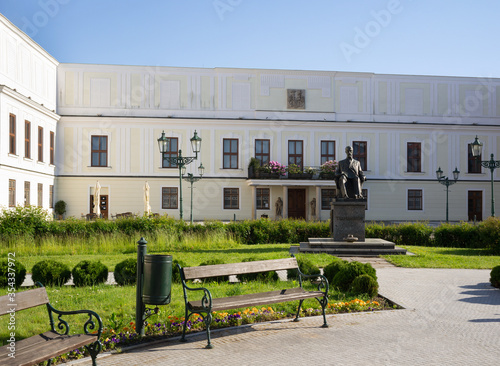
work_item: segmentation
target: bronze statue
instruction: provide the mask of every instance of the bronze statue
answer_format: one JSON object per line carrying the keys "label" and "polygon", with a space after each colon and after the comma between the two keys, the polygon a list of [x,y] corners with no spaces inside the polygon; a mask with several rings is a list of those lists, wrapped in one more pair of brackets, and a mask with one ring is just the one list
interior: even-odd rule
{"label": "bronze statue", "polygon": [[335,179],[337,187],[340,191],[340,195],[339,198],[346,199],[363,199],[362,190],[362,185],[366,179],[366,178],[361,168],[360,162],[354,159],[353,158],[353,150],[351,146],[348,146],[344,149],[347,155],[346,159],[339,161],[335,174]]}

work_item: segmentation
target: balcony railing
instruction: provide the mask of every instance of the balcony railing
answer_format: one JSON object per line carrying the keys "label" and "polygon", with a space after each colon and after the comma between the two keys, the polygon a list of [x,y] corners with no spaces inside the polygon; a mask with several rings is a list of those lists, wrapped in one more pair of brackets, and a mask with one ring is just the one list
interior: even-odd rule
{"label": "balcony railing", "polygon": [[267,172],[263,170],[259,169],[253,170],[255,169],[248,168],[248,179],[282,179],[315,180],[334,180],[335,176],[333,172],[326,173],[321,171],[320,167],[312,167],[312,169],[308,169],[304,171],[296,173],[292,173],[288,172],[282,174],[275,172]]}

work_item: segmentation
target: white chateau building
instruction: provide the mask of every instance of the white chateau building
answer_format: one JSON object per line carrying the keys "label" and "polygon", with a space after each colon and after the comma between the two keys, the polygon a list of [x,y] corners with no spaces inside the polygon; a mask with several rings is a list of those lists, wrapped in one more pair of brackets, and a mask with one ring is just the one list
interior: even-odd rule
{"label": "white chateau building", "polygon": [[[198,159],[185,167],[197,177],[200,163],[206,168],[203,179],[193,184],[193,220],[216,219],[226,220],[259,218],[263,215],[276,219],[276,201],[282,198],[282,217],[300,217],[310,220],[328,220],[330,203],[336,192],[334,180],[283,177],[279,179],[265,179],[248,174],[250,158],[318,168],[326,161],[345,159],[345,146],[353,146],[356,159],[361,161],[367,180],[363,186],[367,200],[366,220],[391,221],[420,220],[445,221],[446,187],[438,183],[435,172],[440,168],[451,180],[456,166],[460,172],[459,180],[449,191],[449,217],[451,221],[481,219],[488,217],[491,209],[491,174],[471,157],[469,146],[477,135],[484,145],[483,160],[489,159],[491,153],[500,158],[500,80],[462,77],[390,75],[340,72],[217,68],[213,69],[193,68],[72,64],[60,63],[0,14],[0,205],[5,208],[29,204],[51,209],[57,200],[67,202],[67,216],[80,217],[92,212],[94,188],[99,181],[101,214],[109,219],[122,212],[144,213],[144,184],[149,184],[151,212],[179,218],[180,199],[179,169],[162,158],[157,141],[163,130],[170,143],[170,158],[181,148],[183,156],[193,156],[189,141],[195,131],[203,142]],[[184,219],[190,216],[190,184],[184,180],[182,187]],[[500,195],[500,186],[495,183],[497,202]]]}

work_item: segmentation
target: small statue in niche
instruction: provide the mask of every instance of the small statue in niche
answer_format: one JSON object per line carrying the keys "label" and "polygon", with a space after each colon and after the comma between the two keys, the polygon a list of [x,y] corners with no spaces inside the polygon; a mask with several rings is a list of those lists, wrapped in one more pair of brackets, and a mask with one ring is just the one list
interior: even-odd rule
{"label": "small statue in niche", "polygon": [[281,218],[283,214],[283,202],[281,198],[282,197],[278,197],[278,198],[275,204],[276,212],[276,218]]}
{"label": "small statue in niche", "polygon": [[313,198],[310,203],[311,211],[311,216],[315,217],[316,215],[316,198]]}
{"label": "small statue in niche", "polygon": [[335,179],[337,187],[340,191],[340,199],[363,199],[362,190],[362,186],[366,178],[361,168],[361,163],[357,160],[353,159],[353,150],[351,146],[348,146],[344,149],[347,155],[346,159],[339,161],[335,174]]}

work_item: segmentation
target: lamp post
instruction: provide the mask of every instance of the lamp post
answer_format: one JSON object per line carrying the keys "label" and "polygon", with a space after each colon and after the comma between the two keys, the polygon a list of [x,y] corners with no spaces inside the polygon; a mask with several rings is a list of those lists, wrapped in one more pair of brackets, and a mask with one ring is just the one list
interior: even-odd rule
{"label": "lamp post", "polygon": [[453,180],[449,180],[449,178],[443,176],[443,172],[440,167],[439,167],[437,171],[436,172],[437,179],[439,183],[445,185],[446,187],[446,222],[450,221],[449,220],[448,199],[449,186],[454,184],[457,182],[459,175],[460,171],[458,171],[457,166],[453,172]]}
{"label": "lamp post", "polygon": [[[201,180],[204,173],[204,169],[205,169],[201,163],[199,167],[198,166],[199,177],[194,177],[193,173],[189,173],[188,172],[187,177],[183,177],[183,179],[190,183],[191,194],[190,215],[190,223],[193,224],[193,183],[198,181]],[[185,166],[182,170],[182,175],[184,175],[186,170]]]}
{"label": "lamp post", "polygon": [[[494,195],[494,178],[493,174],[495,169],[500,167],[500,161],[494,160],[494,154],[492,153],[489,160],[483,161],[479,161],[481,162],[481,166],[490,169],[491,175],[491,216],[495,217],[495,212],[494,208],[495,204]],[[482,154],[483,143],[478,141],[478,136],[476,135],[475,141],[471,144],[472,156],[479,160]]]}
{"label": "lamp post", "polygon": [[185,166],[189,164],[198,158],[198,154],[201,149],[201,143],[202,139],[198,135],[195,129],[194,136],[190,140],[192,149],[196,156],[186,157],[182,157],[182,151],[178,149],[178,156],[170,157],[164,157],[163,154],[169,152],[170,152],[170,139],[165,136],[164,130],[158,140],[159,149],[163,159],[169,162],[170,164],[177,165],[179,169],[179,202],[180,208],[179,212],[181,221],[183,218],[183,209],[182,186],[182,170]]}

